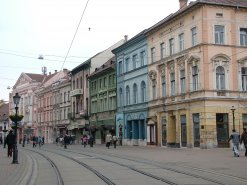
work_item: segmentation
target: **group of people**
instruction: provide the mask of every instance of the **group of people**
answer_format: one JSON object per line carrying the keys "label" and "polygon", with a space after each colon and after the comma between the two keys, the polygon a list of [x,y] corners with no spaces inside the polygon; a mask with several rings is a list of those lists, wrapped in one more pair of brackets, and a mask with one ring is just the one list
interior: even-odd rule
{"label": "group of people", "polygon": [[87,144],[89,144],[91,148],[92,147],[93,147],[94,142],[94,138],[92,134],[88,135],[84,134],[85,135],[81,136],[81,142],[84,147],[85,148]]}
{"label": "group of people", "polygon": [[74,141],[73,137],[71,135],[65,134],[63,135],[61,135],[56,138],[56,144],[58,145],[60,143],[62,147],[63,145],[66,150],[67,146],[67,145],[71,145]]}
{"label": "group of people", "polygon": [[44,146],[44,137],[38,136],[38,137],[34,135],[32,137],[33,148],[35,148],[38,144],[40,148],[43,144]]}
{"label": "group of people", "polygon": [[234,155],[235,157],[239,157],[240,156],[239,151],[239,143],[242,147],[243,145],[243,150],[245,147],[245,157],[247,157],[247,133],[246,128],[243,128],[243,134],[242,132],[241,137],[239,133],[237,133],[235,129],[232,130],[232,134],[230,136],[229,141],[232,140],[233,150]]}
{"label": "group of people", "polygon": [[108,150],[113,143],[114,148],[116,148],[117,142],[118,140],[116,135],[114,135],[112,136],[109,132],[106,136],[106,148],[107,146]]}

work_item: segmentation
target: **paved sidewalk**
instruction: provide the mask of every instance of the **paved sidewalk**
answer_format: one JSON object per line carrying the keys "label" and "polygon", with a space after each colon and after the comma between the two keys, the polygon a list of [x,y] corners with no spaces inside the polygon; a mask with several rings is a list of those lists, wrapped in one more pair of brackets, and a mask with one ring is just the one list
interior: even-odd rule
{"label": "paved sidewalk", "polygon": [[[233,157],[233,154],[230,148],[222,149],[214,148],[216,149],[196,149],[180,148],[176,149],[170,148],[164,148],[152,146],[147,146],[143,147],[139,146],[118,146],[115,150],[112,146],[109,150],[103,145],[96,145],[92,148],[88,146],[85,148],[78,144],[73,145],[69,145],[67,150],[78,150],[90,152],[100,153],[102,152],[111,155],[125,156],[130,157],[134,159],[146,159],[155,163],[163,163],[169,165],[176,165],[189,166],[194,168],[205,169],[213,172],[217,172],[235,176],[246,179],[247,163],[247,157],[244,156],[244,151],[240,151],[240,157]],[[0,145],[0,184],[9,185],[13,185],[20,184],[21,179],[29,172],[27,171],[31,161],[26,155],[29,154],[24,151],[22,152],[23,149],[21,145],[18,145],[18,158],[19,164],[12,164],[12,158],[7,158],[7,148],[3,149],[3,145]],[[44,144],[43,148],[63,149],[63,147],[52,144]],[[32,147],[30,143],[26,148]]]}
{"label": "paved sidewalk", "polygon": [[[3,148],[3,145],[0,145],[0,184],[9,185],[16,185],[17,182],[23,177],[27,167],[27,160],[26,156],[21,153],[23,152],[17,151],[19,152],[18,159],[19,164],[12,164],[13,156],[10,158],[11,157],[7,157],[7,145],[6,148]],[[21,145],[17,146],[20,147],[20,146]]]}

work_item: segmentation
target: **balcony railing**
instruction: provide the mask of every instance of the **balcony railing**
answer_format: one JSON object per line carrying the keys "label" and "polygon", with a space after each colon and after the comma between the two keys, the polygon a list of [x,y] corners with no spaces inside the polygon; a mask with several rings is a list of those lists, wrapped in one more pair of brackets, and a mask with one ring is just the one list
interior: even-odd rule
{"label": "balcony railing", "polygon": [[83,89],[74,89],[76,90],[72,90],[70,93],[70,96],[73,97],[83,95]]}

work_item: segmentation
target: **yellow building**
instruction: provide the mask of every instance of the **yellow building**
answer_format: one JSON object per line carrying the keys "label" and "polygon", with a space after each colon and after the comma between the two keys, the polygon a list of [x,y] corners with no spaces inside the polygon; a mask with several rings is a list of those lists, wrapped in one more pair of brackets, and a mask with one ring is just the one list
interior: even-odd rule
{"label": "yellow building", "polygon": [[155,123],[154,136],[154,143],[160,146],[177,147],[198,147],[202,148],[225,147],[229,147],[228,138],[233,128],[242,133],[242,127],[247,127],[247,18],[247,1],[237,0],[232,1],[224,0],[200,0],[192,2],[187,5],[187,0],[180,0],[180,9],[175,13],[170,15],[149,29],[147,36],[149,51],[149,68],[148,72],[150,84],[149,118],[147,124]]}

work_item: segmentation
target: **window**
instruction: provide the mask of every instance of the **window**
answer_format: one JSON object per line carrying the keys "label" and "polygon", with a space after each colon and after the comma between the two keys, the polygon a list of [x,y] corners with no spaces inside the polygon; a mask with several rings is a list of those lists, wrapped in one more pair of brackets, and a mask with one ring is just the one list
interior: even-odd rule
{"label": "window", "polygon": [[79,87],[79,79],[77,77],[76,82],[76,89],[80,88]]}
{"label": "window", "polygon": [[180,79],[181,93],[184,94],[186,90],[185,74],[185,70],[183,69],[184,70],[180,70]]}
{"label": "window", "polygon": [[157,95],[156,90],[156,80],[154,80],[156,79],[152,80],[152,91],[153,99],[156,99],[156,93]]}
{"label": "window", "polygon": [[247,28],[240,28],[240,45],[243,46],[247,46]]}
{"label": "window", "polygon": [[129,58],[126,58],[125,61],[125,72],[128,72],[129,70]]}
{"label": "window", "polygon": [[130,89],[128,85],[126,88],[126,105],[129,105],[130,103]]}
{"label": "window", "polygon": [[140,54],[141,67],[142,66],[144,66],[145,62],[145,58],[144,58],[146,54],[145,51],[142,51]]}
{"label": "window", "polygon": [[80,78],[80,87],[82,90],[83,86],[83,80],[81,76]]}
{"label": "window", "polygon": [[215,44],[224,44],[225,43],[224,39],[225,41],[224,34],[224,30],[225,30],[224,26],[220,25],[215,25],[214,27],[215,31],[214,29],[215,33]]}
{"label": "window", "polygon": [[243,67],[241,68],[242,78],[242,89],[243,91],[247,91],[247,67]]}
{"label": "window", "polygon": [[109,75],[109,87],[112,83],[112,75]]}
{"label": "window", "polygon": [[66,101],[66,96],[67,96],[65,91],[64,94],[64,104]]}
{"label": "window", "polygon": [[155,47],[151,48],[151,63],[154,63],[155,61]]}
{"label": "window", "polygon": [[165,55],[165,46],[164,42],[160,44],[160,55],[161,59],[163,59]]}
{"label": "window", "polygon": [[137,54],[133,55],[132,59],[133,65],[133,69],[136,69],[137,65],[136,67],[137,58],[137,55],[135,55]]}
{"label": "window", "polygon": [[120,61],[119,64],[118,68],[119,74],[120,76],[123,72],[123,70],[122,61]]}
{"label": "window", "polygon": [[107,87],[107,79],[108,78],[104,77],[104,87]]}
{"label": "window", "polygon": [[121,108],[123,105],[123,92],[121,87],[119,90],[119,95],[120,97],[119,104]]}
{"label": "window", "polygon": [[197,31],[196,27],[195,27],[191,29],[192,41],[192,46],[195,46],[197,43]]}
{"label": "window", "polygon": [[198,89],[198,66],[193,66],[192,69],[192,89],[193,91],[197,91]]}
{"label": "window", "polygon": [[100,90],[102,87],[102,79],[100,79]]}
{"label": "window", "polygon": [[68,91],[68,96],[67,101],[70,101],[70,91]]}
{"label": "window", "polygon": [[181,33],[179,36],[179,51],[183,51],[184,49],[184,33]]}
{"label": "window", "polygon": [[175,73],[171,73],[170,75],[171,89],[171,96],[174,96],[175,94]]}
{"label": "window", "polygon": [[141,102],[145,102],[146,100],[146,85],[144,81],[142,81],[141,86]]}
{"label": "window", "polygon": [[163,76],[161,77],[162,89],[162,96],[165,97],[166,95],[166,81],[165,76]]}
{"label": "window", "polygon": [[172,39],[169,39],[169,43],[170,55],[174,54],[174,38],[170,38]]}
{"label": "window", "polygon": [[137,86],[135,83],[133,86],[133,102],[134,104],[138,103],[138,95],[137,97],[138,93]]}
{"label": "window", "polygon": [[224,90],[225,88],[225,71],[223,67],[222,66],[218,66],[216,69],[216,86],[217,90]]}

